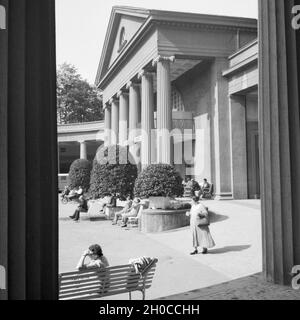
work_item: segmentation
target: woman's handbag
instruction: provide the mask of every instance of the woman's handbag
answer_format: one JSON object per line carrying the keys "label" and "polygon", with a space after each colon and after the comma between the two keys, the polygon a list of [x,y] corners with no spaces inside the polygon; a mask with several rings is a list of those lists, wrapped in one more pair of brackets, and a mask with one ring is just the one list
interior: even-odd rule
{"label": "woman's handbag", "polygon": [[198,225],[198,227],[209,226],[210,224],[209,218],[205,216],[200,216],[200,221]]}

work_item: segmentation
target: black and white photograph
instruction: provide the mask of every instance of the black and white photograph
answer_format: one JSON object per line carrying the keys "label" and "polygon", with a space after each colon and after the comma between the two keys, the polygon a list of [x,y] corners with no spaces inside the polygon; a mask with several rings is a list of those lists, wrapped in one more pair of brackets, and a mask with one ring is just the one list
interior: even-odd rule
{"label": "black and white photograph", "polygon": [[[300,0],[151,0],[0,0],[0,300],[60,300],[89,300],[96,308],[95,318],[167,315],[178,316],[201,315],[201,301],[278,301],[300,301]],[[138,309],[131,302],[142,302],[144,306]]]}

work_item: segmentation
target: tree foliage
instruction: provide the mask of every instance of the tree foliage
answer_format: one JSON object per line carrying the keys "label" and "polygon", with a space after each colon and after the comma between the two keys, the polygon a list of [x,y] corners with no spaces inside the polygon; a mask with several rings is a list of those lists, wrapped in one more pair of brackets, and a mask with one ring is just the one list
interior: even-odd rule
{"label": "tree foliage", "polygon": [[57,73],[57,120],[59,124],[77,123],[103,120],[102,101],[99,91],[95,87],[90,85],[87,81],[82,79],[81,75],[79,74],[74,66],[66,63],[59,66]]}
{"label": "tree foliage", "polygon": [[182,196],[183,192],[182,179],[178,173],[173,166],[165,164],[156,164],[148,166],[141,172],[136,181],[134,191],[135,196],[140,198],[159,197],[167,197]]}
{"label": "tree foliage", "polygon": [[119,198],[124,199],[128,194],[133,195],[134,184],[137,177],[137,167],[129,158],[128,147],[114,146],[103,147],[98,150],[96,157],[94,161],[91,176],[90,189],[90,193],[93,198],[101,198],[108,194],[112,194],[119,195]]}
{"label": "tree foliage", "polygon": [[92,166],[91,162],[87,160],[82,159],[78,159],[73,162],[70,167],[68,179],[68,184],[71,189],[74,189],[80,186],[86,191],[89,189],[90,177]]}

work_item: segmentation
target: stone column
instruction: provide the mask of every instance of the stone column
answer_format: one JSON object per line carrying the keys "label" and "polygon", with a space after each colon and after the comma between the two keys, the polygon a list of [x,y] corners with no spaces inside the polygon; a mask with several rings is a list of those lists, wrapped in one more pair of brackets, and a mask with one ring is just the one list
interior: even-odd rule
{"label": "stone column", "polygon": [[223,70],[228,69],[228,58],[216,58],[212,66],[211,90],[212,102],[211,108],[212,120],[212,135],[214,143],[214,146],[212,150],[212,159],[213,163],[212,170],[212,179],[215,185],[216,200],[224,200],[233,198],[232,191],[231,170],[230,139],[229,101],[228,96],[228,81],[222,75]]}
{"label": "stone column", "polygon": [[139,79],[141,79],[141,125],[142,133],[141,156],[141,163],[143,168],[151,164],[151,137],[152,129],[154,129],[154,103],[153,80],[153,74],[143,70],[139,75]]}
{"label": "stone column", "polygon": [[107,146],[111,144],[111,109],[109,105],[106,105],[105,110],[104,130],[104,142],[105,146]]}
{"label": "stone column", "polygon": [[58,170],[58,174],[60,174],[60,145],[58,141],[57,146],[57,162]]}
{"label": "stone column", "polygon": [[293,266],[300,265],[300,142],[299,106],[300,102],[300,34],[292,28],[292,7],[300,2],[288,0],[259,0],[259,7],[259,104],[260,130],[260,154],[263,233],[263,268],[266,279],[276,283],[290,285],[291,281],[290,273]]}
{"label": "stone column", "polygon": [[79,141],[80,145],[80,159],[88,160],[87,159],[87,148],[86,141]]}
{"label": "stone column", "polygon": [[119,144],[121,145],[125,145],[128,139],[128,133],[129,113],[129,100],[128,93],[123,91],[121,91],[116,95],[119,99]]}
{"label": "stone column", "polygon": [[134,138],[138,136],[138,129],[140,121],[140,108],[141,110],[140,101],[140,85],[131,81],[127,84],[126,88],[129,89],[129,140],[133,140]]}
{"label": "stone column", "polygon": [[248,198],[247,159],[247,149],[246,126],[246,96],[230,96],[229,101],[230,132],[231,144],[230,148],[231,152],[231,163],[232,183],[232,187],[233,197],[235,200]]}
{"label": "stone column", "polygon": [[0,290],[0,300],[56,300],[58,296],[58,218],[57,140],[55,36],[55,0],[40,0],[5,0],[0,3],[5,5],[9,13],[7,17],[7,30],[0,30],[0,63],[1,67],[0,78],[0,164],[0,265],[6,269],[6,290]]}
{"label": "stone column", "polygon": [[166,57],[158,56],[153,62],[153,66],[157,66],[157,139],[158,163],[173,164],[172,153],[171,138],[170,133],[172,130],[172,113],[171,90],[170,67],[170,63],[175,61],[175,57]]}
{"label": "stone column", "polygon": [[119,103],[117,99],[114,98],[110,100],[111,108],[111,144],[114,145],[118,144],[119,130]]}

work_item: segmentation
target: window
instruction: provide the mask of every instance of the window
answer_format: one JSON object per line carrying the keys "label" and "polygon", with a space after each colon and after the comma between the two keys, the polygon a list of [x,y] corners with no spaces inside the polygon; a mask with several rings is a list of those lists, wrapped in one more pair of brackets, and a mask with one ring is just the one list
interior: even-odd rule
{"label": "window", "polygon": [[123,49],[127,42],[125,39],[125,29],[123,26],[120,33],[119,42],[119,48],[118,52],[119,52]]}
{"label": "window", "polygon": [[172,87],[172,107],[173,111],[178,111],[183,112],[185,109],[182,97],[178,90],[173,86]]}

